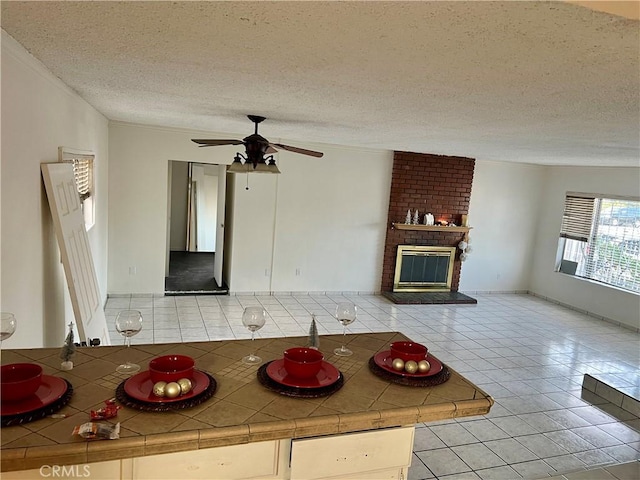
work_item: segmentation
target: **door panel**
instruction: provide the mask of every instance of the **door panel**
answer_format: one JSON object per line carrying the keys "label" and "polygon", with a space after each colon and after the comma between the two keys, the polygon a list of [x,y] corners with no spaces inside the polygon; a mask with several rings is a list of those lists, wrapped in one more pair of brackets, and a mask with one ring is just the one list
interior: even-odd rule
{"label": "door panel", "polygon": [[223,269],[224,247],[224,230],[226,191],[226,165],[219,165],[218,178],[218,188],[216,234],[216,249],[214,259],[214,278],[219,287],[223,287]]}
{"label": "door panel", "polygon": [[72,165],[68,163],[41,164],[42,173],[54,224],[77,327],[82,341],[89,343],[89,339],[99,338],[102,346],[110,344],[106,321],[102,307],[95,269],[92,258],[78,193],[76,188]]}

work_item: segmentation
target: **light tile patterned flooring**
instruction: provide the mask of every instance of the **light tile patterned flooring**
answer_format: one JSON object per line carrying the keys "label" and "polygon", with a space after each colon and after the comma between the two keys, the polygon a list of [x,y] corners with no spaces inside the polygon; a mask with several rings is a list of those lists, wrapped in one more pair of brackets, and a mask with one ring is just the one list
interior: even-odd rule
{"label": "light tile patterned flooring", "polygon": [[[620,478],[640,479],[640,419],[612,405],[594,406],[580,398],[583,373],[604,372],[635,379],[640,367],[640,334],[613,325],[529,295],[505,294],[477,294],[478,305],[394,305],[383,297],[372,295],[350,296],[332,295],[129,297],[109,297],[105,310],[113,343],[122,342],[113,326],[116,313],[122,309],[139,309],[143,314],[145,327],[132,343],[154,343],[249,338],[251,334],[242,326],[241,317],[244,306],[262,304],[269,315],[266,326],[256,334],[261,337],[298,336],[307,334],[313,312],[316,316],[320,335],[342,333],[342,328],[332,316],[336,302],[347,300],[359,306],[358,320],[348,327],[348,332],[400,331],[413,340],[427,345],[432,353],[492,395],[496,401],[489,415],[417,425],[410,479],[471,479],[564,478],[617,478],[609,471],[597,467],[631,462]],[[622,415],[623,422],[608,414]]]}

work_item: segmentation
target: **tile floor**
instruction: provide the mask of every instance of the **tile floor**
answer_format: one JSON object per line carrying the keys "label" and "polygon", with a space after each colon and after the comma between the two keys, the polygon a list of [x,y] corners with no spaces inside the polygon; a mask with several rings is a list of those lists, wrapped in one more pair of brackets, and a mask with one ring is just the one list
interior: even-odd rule
{"label": "tile floor", "polygon": [[[465,479],[570,478],[640,478],[640,419],[613,405],[594,406],[580,398],[584,373],[614,373],[619,376],[634,378],[640,368],[640,335],[636,332],[607,323],[529,295],[505,294],[477,294],[478,305],[396,305],[379,295],[348,296],[359,308],[358,320],[348,327],[348,332],[399,331],[414,340],[427,345],[432,353],[492,395],[496,401],[489,415],[417,425],[410,479]],[[154,343],[249,338],[250,334],[241,324],[242,310],[247,305],[263,304],[270,318],[258,335],[262,337],[307,335],[311,313],[315,313],[320,334],[342,333],[342,328],[332,316],[334,305],[346,297],[339,295],[270,296],[109,297],[105,310],[114,343],[123,341],[112,327],[119,309],[138,308],[144,315],[145,327],[132,343]],[[604,467],[628,462],[619,477]]]}

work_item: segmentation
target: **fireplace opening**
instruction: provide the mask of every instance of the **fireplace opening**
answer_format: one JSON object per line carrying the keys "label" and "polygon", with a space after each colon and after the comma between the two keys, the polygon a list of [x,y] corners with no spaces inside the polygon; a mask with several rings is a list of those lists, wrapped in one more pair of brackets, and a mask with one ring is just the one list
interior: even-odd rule
{"label": "fireplace opening", "polygon": [[396,264],[393,291],[419,292],[430,291],[450,291],[451,287],[456,247],[417,246],[413,245],[398,245],[397,250]]}

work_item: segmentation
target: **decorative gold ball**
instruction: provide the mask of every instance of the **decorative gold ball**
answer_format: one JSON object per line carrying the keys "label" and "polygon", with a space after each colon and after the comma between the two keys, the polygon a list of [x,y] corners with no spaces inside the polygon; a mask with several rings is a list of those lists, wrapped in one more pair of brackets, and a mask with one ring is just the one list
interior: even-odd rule
{"label": "decorative gold ball", "polygon": [[416,373],[418,369],[418,365],[416,361],[410,360],[405,363],[405,367],[404,367],[406,372],[412,374]]}
{"label": "decorative gold ball", "polygon": [[392,368],[397,371],[403,371],[405,367],[405,362],[400,358],[396,358],[392,360]]}
{"label": "decorative gold ball", "polygon": [[178,383],[174,382],[169,382],[171,383],[166,384],[164,391],[166,397],[170,398],[174,398],[180,395],[181,391],[180,386]]}
{"label": "decorative gold ball", "polygon": [[427,373],[430,369],[430,363],[426,360],[420,360],[422,361],[418,362],[418,369],[419,373]]}
{"label": "decorative gold ball", "polygon": [[186,378],[181,378],[177,382],[180,387],[181,393],[183,395],[191,391],[192,387],[192,383],[190,379]]}
{"label": "decorative gold ball", "polygon": [[164,397],[165,395],[165,390],[166,382],[162,381],[155,383],[153,387],[153,394],[159,397]]}

